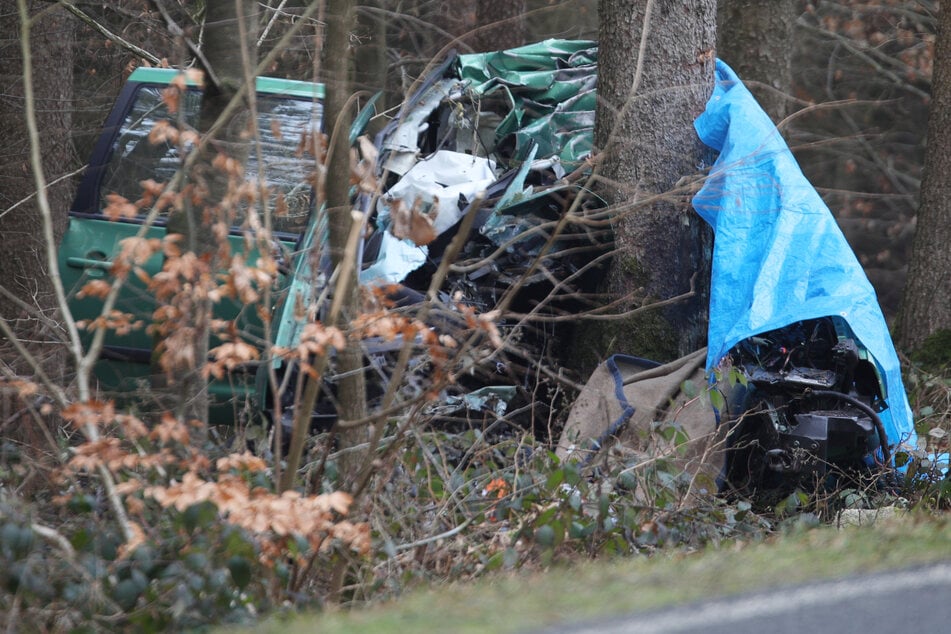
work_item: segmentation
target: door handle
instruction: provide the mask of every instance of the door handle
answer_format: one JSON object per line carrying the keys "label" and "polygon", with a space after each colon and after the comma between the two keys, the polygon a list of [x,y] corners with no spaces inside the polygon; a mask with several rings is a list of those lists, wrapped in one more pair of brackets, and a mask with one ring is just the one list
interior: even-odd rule
{"label": "door handle", "polygon": [[113,262],[106,260],[100,260],[88,258],[70,257],[66,259],[68,265],[78,268],[89,268],[107,270],[111,269]]}
{"label": "door handle", "polygon": [[111,261],[105,259],[105,254],[93,252],[87,254],[87,257],[68,257],[66,260],[67,265],[76,268],[80,268],[87,269],[87,275],[90,277],[104,277],[113,264]]}

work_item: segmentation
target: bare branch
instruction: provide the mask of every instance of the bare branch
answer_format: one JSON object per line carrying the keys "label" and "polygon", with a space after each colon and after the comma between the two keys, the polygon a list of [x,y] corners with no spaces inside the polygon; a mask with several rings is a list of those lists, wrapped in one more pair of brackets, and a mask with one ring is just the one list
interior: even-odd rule
{"label": "bare branch", "polygon": [[287,0],[281,0],[281,1],[277,8],[273,10],[273,14],[262,32],[256,43],[256,47],[260,47],[266,38],[278,16],[281,15],[283,9],[287,2]]}
{"label": "bare branch", "polygon": [[[85,165],[77,169],[61,176],[48,183],[47,186],[49,188],[65,180],[67,180],[83,172],[87,167]],[[35,192],[18,201],[0,213],[0,219],[8,213],[21,205],[26,203],[36,197],[37,193]]]}
{"label": "bare branch", "polygon": [[898,67],[901,73],[908,74],[913,74],[919,77],[925,82],[926,78],[920,72],[905,64],[898,62],[891,57],[883,54],[870,47],[861,45],[854,40],[833,32],[811,25],[800,19],[799,26],[813,33],[832,39],[862,60],[902,89],[906,90],[919,97],[926,100],[930,98],[930,94],[906,81],[897,73],[885,67],[885,64]]}
{"label": "bare branch", "polygon": [[217,87],[221,87],[221,82],[215,73],[212,67],[198,45],[189,38],[185,36],[184,30],[178,25],[169,13],[162,0],[152,0],[153,4],[162,15],[166,22],[167,27],[170,33],[176,37],[180,37],[201,65],[207,74],[209,81]]}
{"label": "bare branch", "polygon": [[162,60],[151,53],[113,33],[73,4],[67,0],[60,0],[60,4],[81,21],[94,29],[111,41],[157,66],[162,64]]}

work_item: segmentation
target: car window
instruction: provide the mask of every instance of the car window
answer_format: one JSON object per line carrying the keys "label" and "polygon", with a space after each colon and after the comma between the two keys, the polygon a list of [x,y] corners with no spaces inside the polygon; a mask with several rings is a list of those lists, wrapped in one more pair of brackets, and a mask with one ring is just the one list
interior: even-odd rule
{"label": "car window", "polygon": [[[256,183],[262,171],[269,188],[269,208],[274,212],[273,224],[274,230],[298,233],[303,230],[310,208],[315,159],[311,153],[303,150],[311,145],[303,141],[319,129],[322,111],[321,104],[310,99],[259,95],[257,102],[260,141],[260,149],[252,148],[247,162],[246,179]],[[163,86],[144,85],[137,90],[133,103],[116,137],[99,191],[100,210],[107,204],[107,194],[115,193],[133,201],[142,197],[141,181],[151,179],[162,184],[170,181],[180,166],[184,154],[191,148],[187,143],[182,149],[175,143],[165,141],[151,142],[148,135],[158,125],[192,128],[196,127],[202,94],[197,90],[187,90],[179,100],[180,114],[170,113],[162,98]],[[240,216],[235,223],[239,224],[244,220]]]}
{"label": "car window", "polygon": [[322,110],[321,103],[308,99],[281,98],[270,96],[259,96],[257,103],[260,144],[260,165],[258,152],[252,147],[247,163],[246,174],[248,179],[256,182],[261,171],[269,187],[269,209],[274,210],[273,225],[276,230],[298,233],[304,230],[311,208],[313,187],[315,182],[316,158],[304,148],[311,147],[313,134],[320,129]]}
{"label": "car window", "polygon": [[[166,141],[152,144],[148,139],[149,133],[161,122],[167,122],[177,126],[178,122],[160,97],[165,87],[143,86],[137,90],[135,98],[114,142],[103,180],[100,187],[100,206],[105,207],[107,194],[115,193],[133,201],[142,195],[141,181],[151,179],[161,183],[169,182],[180,165],[179,147]],[[181,114],[185,126],[194,127],[197,123],[201,94],[196,90],[185,91],[180,101]]]}

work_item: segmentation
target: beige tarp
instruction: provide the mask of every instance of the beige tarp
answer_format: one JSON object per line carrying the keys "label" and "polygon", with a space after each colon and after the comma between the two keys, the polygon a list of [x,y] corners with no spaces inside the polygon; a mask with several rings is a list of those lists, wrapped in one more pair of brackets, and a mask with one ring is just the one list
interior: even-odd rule
{"label": "beige tarp", "polygon": [[[691,491],[697,493],[715,493],[714,483],[723,466],[725,429],[717,429],[715,413],[708,398],[698,395],[689,397],[682,388],[687,380],[694,385],[698,393],[708,389],[717,389],[717,385],[709,386],[704,368],[706,348],[667,364],[651,368],[631,357],[616,355],[602,364],[594,371],[572,408],[557,449],[559,458],[578,460],[585,464],[594,464],[602,452],[614,447],[652,456],[665,453],[692,478]],[[675,423],[684,431],[689,439],[687,443],[677,447],[659,441],[657,435],[650,433],[655,422]]]}

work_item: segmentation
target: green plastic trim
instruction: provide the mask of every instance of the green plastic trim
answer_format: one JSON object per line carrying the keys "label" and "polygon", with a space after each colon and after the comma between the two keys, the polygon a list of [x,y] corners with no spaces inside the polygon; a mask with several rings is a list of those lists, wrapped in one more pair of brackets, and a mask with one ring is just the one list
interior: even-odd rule
{"label": "green plastic trim", "polygon": [[266,77],[257,77],[256,84],[257,92],[262,93],[304,97],[323,99],[325,96],[325,88],[323,84],[304,81]]}
{"label": "green plastic trim", "polygon": [[[257,77],[256,82],[257,93],[273,94],[321,99],[325,98],[325,88],[323,84],[304,81],[267,77]],[[129,82],[168,84],[182,72],[177,69],[144,67],[140,67],[135,69],[129,78]],[[195,86],[195,82],[188,80],[188,85]]]}

